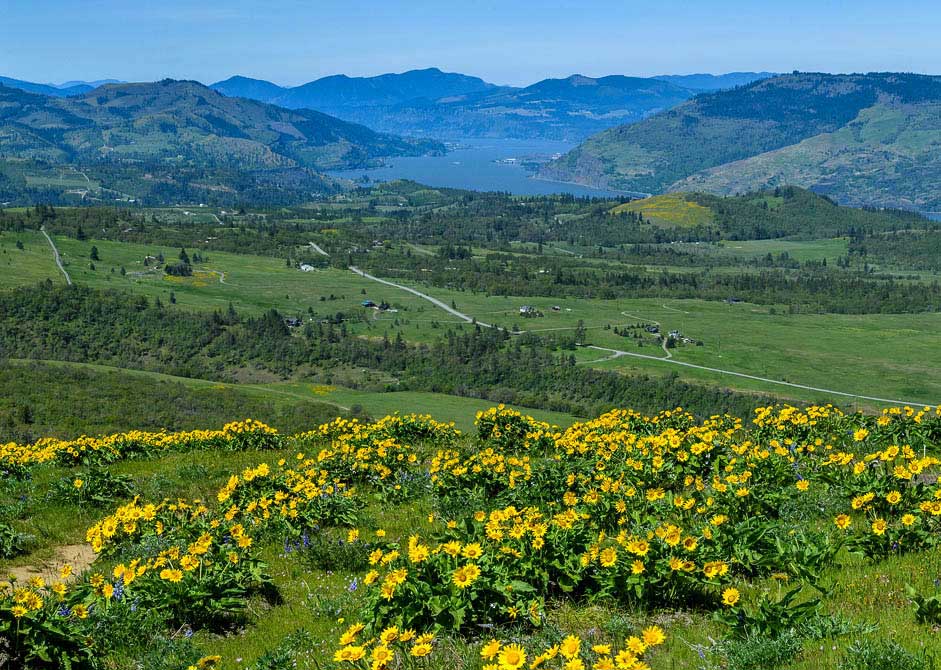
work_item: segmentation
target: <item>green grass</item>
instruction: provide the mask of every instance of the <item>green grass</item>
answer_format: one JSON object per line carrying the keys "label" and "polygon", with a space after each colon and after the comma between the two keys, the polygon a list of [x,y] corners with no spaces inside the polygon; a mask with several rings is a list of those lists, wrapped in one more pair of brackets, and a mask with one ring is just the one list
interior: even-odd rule
{"label": "green grass", "polygon": [[[312,645],[296,667],[313,668],[332,652],[337,635],[357,618],[357,600],[346,592],[354,573],[310,568],[294,555],[285,555],[279,542],[274,541],[260,550],[283,600],[276,604],[252,602],[248,626],[223,636],[200,631],[194,639],[206,653],[223,655],[223,669],[243,668],[256,661],[294,631],[303,628],[312,636]],[[784,667],[790,670],[812,670],[835,668],[845,649],[858,639],[874,640],[894,639],[913,652],[924,648],[941,654],[941,638],[926,627],[917,625],[904,588],[909,583],[924,592],[941,572],[941,550],[935,549],[875,563],[846,555],[823,575],[822,609],[857,624],[875,624],[875,632],[804,642],[802,656]],[[585,637],[624,621],[635,627],[658,623],[668,631],[668,643],[649,659],[653,670],[700,670],[703,666],[695,647],[723,637],[725,629],[699,610],[642,612],[608,603],[572,600],[550,604],[548,625]],[[224,460],[209,451],[122,462],[111,466],[112,471],[131,476],[144,499],[210,497],[234,470],[292,455],[293,448],[278,451],[226,453]],[[82,543],[86,527],[110,511],[59,504],[45,495],[59,478],[72,479],[77,469],[51,467],[38,469],[29,485],[30,513],[18,526],[36,535],[38,544],[31,553],[13,560],[0,561],[0,570],[41,563],[54,555],[55,546]],[[387,506],[372,502],[365,513],[361,529],[385,528],[391,539],[402,539],[417,532],[427,533],[430,499],[422,498],[403,505]],[[454,647],[461,668],[478,669],[481,661],[472,642],[444,639],[441,644]],[[754,602],[760,593],[780,593],[787,587],[768,578],[742,586],[746,602]],[[804,598],[819,596],[808,588]],[[340,610],[326,608],[329,602]]]}
{"label": "green grass", "polygon": [[[12,232],[0,233],[0,287],[5,288],[34,284],[43,279],[50,278],[57,283],[66,281],[55,264],[51,248],[41,232],[33,230],[25,230],[17,233]],[[23,249],[17,248],[16,242],[22,242]]]}
{"label": "green grass", "polygon": [[[273,412],[284,414],[291,407],[311,405],[329,405],[335,407],[338,415],[354,408],[360,409],[372,418],[397,413],[429,414],[440,421],[454,420],[456,427],[465,432],[473,431],[476,412],[495,406],[492,401],[436,393],[411,391],[385,392],[367,391],[311,382],[225,383],[94,364],[54,361],[40,361],[41,365],[53,369],[60,367],[67,370],[84,370],[105,376],[119,376],[127,387],[134,383],[150,388],[160,384],[177,384],[196,391],[239,396],[269,403]],[[576,418],[569,414],[510,405],[514,408],[547,422],[563,427],[571,425]],[[11,360],[9,365],[26,367],[33,361]],[[279,427],[269,416],[251,416]],[[114,426],[114,430],[128,430],[139,426]],[[184,426],[168,426],[172,429],[190,428],[189,422]],[[316,426],[296,426],[297,430],[307,430]]]}
{"label": "green grass", "polygon": [[[683,346],[673,351],[675,360],[854,394],[932,404],[941,399],[941,369],[936,334],[941,318],[938,313],[890,315],[786,314],[786,308],[755,305],[696,300],[625,299],[612,301],[534,297],[504,297],[424,287],[426,292],[487,323],[546,334],[571,334],[581,320],[587,329],[586,343],[652,355],[663,355],[652,342],[638,350],[633,340],[614,335],[613,326],[658,321],[663,332],[675,330],[705,343],[703,347]],[[737,389],[774,394],[798,400],[831,401],[841,404],[853,403],[853,399],[797,389],[651,361],[624,357],[597,366],[601,367],[667,374],[675,371],[683,378]],[[519,316],[520,305],[535,305],[545,316],[527,319]],[[562,307],[560,312],[552,311],[554,304]],[[603,357],[602,352],[594,352],[594,358]]]}
{"label": "green grass", "polygon": [[[730,305],[714,301],[641,299],[597,300],[530,297],[499,297],[401,282],[448,302],[482,322],[546,334],[572,334],[580,320],[587,330],[586,343],[654,355],[663,354],[650,342],[639,350],[633,341],[604,328],[646,321],[659,321],[663,331],[676,330],[704,343],[704,347],[684,346],[672,352],[676,360],[794,383],[881,398],[928,403],[941,400],[941,374],[936,335],[941,317],[935,313],[904,315],[786,314],[786,308],[746,304]],[[100,287],[123,288],[169,302],[171,290],[180,305],[196,309],[225,309],[229,303],[251,314],[274,308],[286,314],[306,315],[310,307],[318,318],[349,310],[361,318],[348,324],[354,333],[370,337],[402,335],[407,341],[434,341],[448,328],[470,328],[468,324],[410,293],[367,280],[341,269],[332,268],[306,273],[286,267],[283,261],[267,257],[208,252],[195,278],[172,279],[144,269],[142,257],[160,253],[172,260],[180,251],[165,247],[55,238],[74,282]],[[852,399],[652,361],[623,357],[596,366],[656,374],[678,373],[683,379],[799,400],[853,403]],[[0,234],[0,262],[6,262],[9,271],[0,275],[0,288],[34,282],[43,276],[62,279],[40,234],[24,234],[26,252],[16,250],[14,233]],[[785,252],[804,259],[838,256],[846,240],[811,241],[728,242],[722,251],[754,255]],[[380,313],[358,307],[362,299],[387,300],[399,312]],[[546,316],[532,319],[520,318],[519,307],[526,304],[537,307]],[[97,245],[101,259],[91,271],[88,258],[92,244]],[[579,358],[588,361],[604,357],[596,352]],[[124,266],[127,276],[116,271]]]}
{"label": "green grass", "polygon": [[847,254],[848,250],[848,238],[843,238],[799,241],[777,239],[761,240],[724,241],[718,243],[718,247],[725,253],[732,255],[754,257],[760,257],[770,253],[776,256],[785,252],[793,259],[801,262],[808,261],[821,261],[826,259],[828,263],[833,263],[838,258]]}

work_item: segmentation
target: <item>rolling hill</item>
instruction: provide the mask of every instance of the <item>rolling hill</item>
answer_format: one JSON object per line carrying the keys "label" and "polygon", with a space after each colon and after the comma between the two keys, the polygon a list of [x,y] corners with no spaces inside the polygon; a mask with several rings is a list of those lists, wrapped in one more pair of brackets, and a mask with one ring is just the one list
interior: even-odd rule
{"label": "rolling hill", "polygon": [[660,193],[675,190],[703,190],[722,194],[737,193],[788,184],[814,189],[847,204],[927,209],[941,208],[941,162],[938,150],[941,146],[941,78],[922,75],[887,73],[844,75],[798,73],[757,81],[742,87],[698,96],[672,109],[631,125],[624,125],[599,133],[569,153],[541,169],[542,177],[634,191]]}
{"label": "rolling hill", "polygon": [[658,79],[618,76],[595,78],[575,75],[562,79],[547,79],[523,88],[495,86],[478,78],[431,69],[365,78],[350,78],[342,75],[327,77],[293,88],[284,88],[267,81],[238,77],[215,83],[212,87],[228,95],[237,95],[273,103],[293,109],[306,108],[314,109],[385,132],[448,139],[466,137],[510,138],[540,138],[577,141],[605,128],[641,119],[654,112],[671,107],[691,97],[695,91]]}
{"label": "rolling hill", "polygon": [[0,88],[0,155],[39,159],[54,162],[116,162],[197,163],[203,166],[254,169],[301,167],[320,169],[363,166],[382,156],[416,154],[439,148],[432,143],[407,140],[378,132],[310,110],[290,110],[242,98],[230,98],[195,82],[167,80],[152,83],[106,85],[82,95],[65,99],[42,96],[4,87]]}

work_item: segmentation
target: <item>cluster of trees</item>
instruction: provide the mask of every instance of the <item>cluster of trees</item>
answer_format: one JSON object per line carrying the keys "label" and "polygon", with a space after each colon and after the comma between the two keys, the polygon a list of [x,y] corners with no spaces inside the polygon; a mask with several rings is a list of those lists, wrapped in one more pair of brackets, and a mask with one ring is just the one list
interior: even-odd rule
{"label": "cluster of trees", "polygon": [[225,312],[193,313],[118,291],[100,291],[78,286],[58,287],[49,282],[0,295],[0,355],[8,357],[92,362],[216,380],[234,380],[244,368],[263,369],[286,378],[349,366],[382,371],[400,380],[388,388],[435,391],[570,412],[585,416],[616,406],[629,406],[649,412],[676,405],[706,415],[724,411],[747,417],[754,407],[771,399],[680,382],[676,377],[629,376],[577,366],[561,340],[528,334],[513,336],[506,332],[476,327],[461,332],[449,331],[434,344],[415,346],[400,340],[372,340],[353,336],[332,323],[308,323],[299,335],[292,335],[281,314],[272,310],[259,317],[244,317],[231,308]]}
{"label": "cluster of trees", "polygon": [[352,256],[358,267],[367,267],[375,274],[448,288],[497,295],[614,299],[629,297],[723,300],[733,297],[756,304],[786,305],[794,311],[841,313],[909,313],[941,310],[941,285],[937,282],[915,282],[862,272],[854,272],[815,261],[795,264],[790,258],[779,255],[776,262],[783,268],[745,267],[736,272],[700,270],[680,271],[652,271],[642,268],[595,263],[588,259],[491,254],[483,259],[445,259],[417,256],[370,253]]}
{"label": "cluster of trees", "polygon": [[863,262],[898,268],[936,272],[941,271],[941,230],[903,230],[895,232],[857,236],[851,241],[849,249],[850,255],[859,257]]}

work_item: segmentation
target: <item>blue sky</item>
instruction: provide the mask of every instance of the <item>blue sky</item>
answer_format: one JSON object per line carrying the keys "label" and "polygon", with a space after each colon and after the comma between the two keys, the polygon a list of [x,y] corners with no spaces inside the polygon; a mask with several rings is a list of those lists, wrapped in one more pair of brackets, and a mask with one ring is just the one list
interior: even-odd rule
{"label": "blue sky", "polygon": [[526,84],[550,76],[623,74],[636,75],[747,70],[847,72],[889,70],[941,73],[941,7],[939,0],[780,0],[659,0],[583,1],[481,0],[395,1],[271,0],[267,2],[150,0],[0,0],[0,75],[45,82],[109,77],[139,81],[168,77],[196,79],[208,83],[239,73],[293,86],[329,74],[369,75],[429,66],[480,76],[495,83]]}

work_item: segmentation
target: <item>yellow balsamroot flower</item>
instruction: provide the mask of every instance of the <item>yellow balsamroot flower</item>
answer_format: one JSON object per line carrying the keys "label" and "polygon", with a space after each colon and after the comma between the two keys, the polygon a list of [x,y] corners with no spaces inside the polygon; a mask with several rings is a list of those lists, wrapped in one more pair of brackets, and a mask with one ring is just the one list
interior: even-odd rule
{"label": "yellow balsamroot flower", "polygon": [[560,646],[559,653],[564,657],[568,659],[572,659],[579,655],[581,644],[581,640],[577,636],[571,635],[564,639]]}
{"label": "yellow balsamroot flower", "polygon": [[917,521],[917,517],[909,513],[902,516],[901,521],[904,526],[910,526],[914,525]]}
{"label": "yellow balsamroot flower", "polygon": [[398,628],[395,626],[391,626],[382,631],[379,637],[380,641],[385,645],[391,644],[393,642],[398,638],[399,632]]}
{"label": "yellow balsamroot flower", "polygon": [[610,655],[611,651],[611,646],[607,644],[597,644],[592,646],[592,651],[597,654],[602,655]]}
{"label": "yellow balsamroot flower", "polygon": [[835,517],[834,522],[836,526],[842,530],[846,530],[852,523],[852,519],[846,514],[840,514]]}
{"label": "yellow balsamroot flower", "polygon": [[618,670],[632,670],[636,667],[637,661],[637,656],[629,650],[626,649],[619,652],[615,657],[614,661]]}
{"label": "yellow balsamroot flower", "polygon": [[527,656],[524,649],[519,644],[510,644],[503,648],[498,657],[499,666],[500,670],[517,670],[525,664]]}
{"label": "yellow balsamroot flower", "polygon": [[600,552],[599,561],[602,567],[608,568],[616,565],[618,556],[617,551],[614,547],[608,547]]}
{"label": "yellow balsamroot flower", "polygon": [[881,518],[877,518],[871,523],[871,528],[874,534],[879,535],[883,535],[887,528],[887,522]]}
{"label": "yellow balsamroot flower", "polygon": [[480,649],[480,653],[481,657],[486,660],[491,660],[499,654],[502,645],[497,639],[492,639]]}
{"label": "yellow balsamroot flower", "polygon": [[365,657],[366,651],[364,647],[360,646],[348,645],[336,651],[334,655],[333,660],[337,662],[347,662],[354,663]]}
{"label": "yellow balsamroot flower", "polygon": [[474,564],[468,564],[457,569],[452,576],[452,580],[457,587],[461,589],[469,587],[480,575],[480,569]]}
{"label": "yellow balsamroot flower", "polygon": [[339,643],[340,645],[349,646],[355,641],[358,635],[365,627],[365,625],[361,623],[354,623],[340,636]]}
{"label": "yellow balsamroot flower", "polygon": [[60,579],[66,579],[71,576],[73,572],[73,568],[71,564],[64,564],[60,569],[59,576],[60,574]]}
{"label": "yellow balsamroot flower", "polygon": [[76,617],[80,619],[84,619],[88,617],[88,608],[84,605],[80,604],[76,605],[72,608],[72,614]]}
{"label": "yellow balsamroot flower", "polygon": [[810,485],[808,480],[804,479],[798,481],[795,486],[798,490],[803,492],[808,490]]}
{"label": "yellow balsamroot flower", "polygon": [[480,558],[483,554],[482,546],[478,543],[472,543],[464,546],[461,555],[465,558],[473,560]]}
{"label": "yellow balsamroot flower", "polygon": [[853,433],[853,437],[854,441],[859,442],[863,441],[867,438],[869,434],[868,430],[864,428],[860,428]]}
{"label": "yellow balsamroot flower", "polygon": [[637,636],[630,636],[626,641],[626,648],[633,653],[637,655],[643,654],[646,650],[647,645]]}
{"label": "yellow balsamroot flower", "polygon": [[889,504],[894,505],[900,502],[902,497],[900,492],[896,491],[893,491],[886,495],[886,500]]}
{"label": "yellow balsamroot flower", "polygon": [[377,666],[382,667],[386,664],[390,663],[395,657],[395,653],[387,646],[384,645],[375,647],[372,652],[371,657],[373,661]]}
{"label": "yellow balsamroot flower", "polygon": [[724,605],[731,607],[735,606],[740,600],[740,593],[735,587],[730,587],[723,591],[722,600]]}
{"label": "yellow balsamroot flower", "polygon": [[356,542],[359,538],[359,529],[352,529],[348,531],[347,538],[347,543],[352,543]]}
{"label": "yellow balsamroot flower", "polygon": [[649,647],[657,646],[662,644],[666,641],[666,636],[663,630],[657,626],[652,626],[645,628],[642,632],[643,642]]}
{"label": "yellow balsamroot flower", "polygon": [[84,482],[81,478],[76,478],[73,482],[73,487],[76,489],[80,489],[84,486]]}
{"label": "yellow balsamroot flower", "polygon": [[411,647],[410,654],[414,657],[422,657],[427,656],[432,653],[432,644],[425,642],[417,642]]}
{"label": "yellow balsamroot flower", "polygon": [[164,569],[158,574],[162,580],[169,581],[175,583],[180,582],[183,577],[182,571],[174,569]]}

